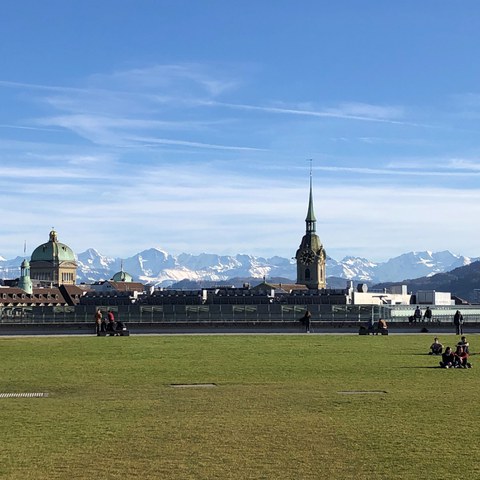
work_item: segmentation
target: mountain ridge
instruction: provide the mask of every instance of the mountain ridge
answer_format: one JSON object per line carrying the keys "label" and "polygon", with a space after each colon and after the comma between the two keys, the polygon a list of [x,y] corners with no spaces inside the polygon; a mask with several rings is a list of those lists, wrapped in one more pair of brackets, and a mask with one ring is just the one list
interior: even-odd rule
{"label": "mountain ridge", "polygon": [[[245,254],[221,255],[210,253],[202,253],[197,255],[182,253],[176,256],[158,248],[149,248],[127,258],[111,257],[100,254],[94,247],[78,254],[77,283],[88,283],[110,279],[122,269],[132,275],[135,281],[166,287],[183,280],[220,282],[234,278],[280,278],[291,279],[292,283],[296,277],[296,264],[294,260],[277,256],[267,258]],[[420,252],[409,252],[382,262],[374,262],[361,257],[347,256],[339,261],[327,256],[327,279],[332,277],[341,278],[367,283],[398,282],[408,278],[413,279],[443,273],[470,264],[480,258],[471,258],[451,253],[450,251],[434,252],[428,250]],[[15,278],[19,276],[22,256],[11,260],[0,259],[0,278]]]}
{"label": "mountain ridge", "polygon": [[[480,261],[476,260],[468,265],[456,268],[447,272],[437,273],[431,276],[405,280],[408,285],[410,290],[415,292],[421,290],[430,290],[451,292],[453,296],[469,301],[474,301],[478,302],[479,300],[475,295],[475,289],[480,289]],[[387,282],[375,285],[374,288],[388,288],[395,284],[395,282]]]}

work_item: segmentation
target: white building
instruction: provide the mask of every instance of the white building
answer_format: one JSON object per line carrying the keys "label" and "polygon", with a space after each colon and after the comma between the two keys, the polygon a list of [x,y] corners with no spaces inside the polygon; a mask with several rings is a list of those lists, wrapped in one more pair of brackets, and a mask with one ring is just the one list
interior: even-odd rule
{"label": "white building", "polygon": [[376,290],[368,291],[367,284],[358,284],[356,291],[354,289],[352,293],[353,299],[353,304],[358,305],[410,305],[412,295],[408,293],[406,285],[396,286],[392,286],[391,288],[382,290],[383,291]]}

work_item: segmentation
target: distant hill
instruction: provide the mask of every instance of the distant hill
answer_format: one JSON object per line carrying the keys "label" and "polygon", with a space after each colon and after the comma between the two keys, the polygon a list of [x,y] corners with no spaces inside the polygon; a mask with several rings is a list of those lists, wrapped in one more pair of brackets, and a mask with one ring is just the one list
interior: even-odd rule
{"label": "distant hill", "polygon": [[435,274],[431,276],[404,280],[400,282],[386,282],[374,285],[372,288],[378,289],[388,288],[394,285],[404,284],[408,285],[409,291],[428,290],[451,292],[453,295],[471,302],[475,301],[474,293],[474,289],[480,289],[480,261],[476,261],[468,265],[460,267],[448,272]]}

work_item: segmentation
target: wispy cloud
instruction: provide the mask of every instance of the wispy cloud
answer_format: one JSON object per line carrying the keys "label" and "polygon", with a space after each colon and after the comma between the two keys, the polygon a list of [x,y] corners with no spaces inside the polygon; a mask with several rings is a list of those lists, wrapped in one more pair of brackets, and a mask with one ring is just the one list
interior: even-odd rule
{"label": "wispy cloud", "polygon": [[469,172],[480,172],[480,159],[470,160],[472,159],[451,159],[448,163],[447,167],[456,170],[461,170]]}
{"label": "wispy cloud", "polygon": [[199,88],[210,96],[217,96],[227,91],[237,88],[239,84],[239,80],[225,74],[225,69],[216,69],[211,65],[207,67],[201,64],[191,63],[187,64],[154,65],[150,67],[119,71],[106,75],[97,74],[89,77],[89,83],[93,85],[101,85],[110,84],[112,88],[145,89],[149,91],[167,90],[180,91]]}
{"label": "wispy cloud", "polygon": [[22,125],[12,125],[0,124],[0,128],[14,129],[25,130],[44,131],[47,132],[57,132],[61,131],[59,129],[51,128],[45,128],[32,126]]}
{"label": "wispy cloud", "polygon": [[85,90],[73,87],[69,87],[54,85],[35,84],[31,83],[23,82],[17,82],[5,80],[0,80],[0,87],[19,89],[26,90],[36,90],[58,92],[81,92]]}
{"label": "wispy cloud", "polygon": [[128,139],[149,147],[163,145],[169,145],[198,148],[207,149],[225,150],[244,151],[265,151],[265,149],[243,146],[234,146],[214,144],[182,140],[167,139],[163,138],[145,137],[127,137]]}
{"label": "wispy cloud", "polygon": [[[322,118],[334,118],[338,119],[385,123],[398,125],[419,126],[427,126],[412,122],[401,120],[396,120],[402,110],[397,107],[384,107],[362,104],[351,104],[345,104],[335,108],[326,108],[322,110],[316,110],[291,108],[272,106],[262,106],[247,104],[240,104],[215,101],[204,101],[205,105],[260,112]],[[389,118],[391,114],[395,114],[393,118]]]}
{"label": "wispy cloud", "polygon": [[404,174],[418,174],[418,170],[424,170],[428,167],[429,175],[446,176],[465,176],[476,175],[480,170],[480,159],[471,159],[436,157],[423,157],[421,158],[405,158],[391,161],[386,164],[386,168]]}

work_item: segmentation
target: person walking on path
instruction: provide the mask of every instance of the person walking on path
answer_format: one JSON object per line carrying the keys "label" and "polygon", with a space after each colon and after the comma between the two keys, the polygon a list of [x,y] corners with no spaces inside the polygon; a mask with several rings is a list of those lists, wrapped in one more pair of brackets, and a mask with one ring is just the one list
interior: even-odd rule
{"label": "person walking on path", "polygon": [[96,333],[98,336],[101,330],[101,325],[103,316],[101,311],[102,310],[98,309],[95,314],[95,321]]}
{"label": "person walking on path", "polygon": [[300,320],[300,321],[304,324],[306,333],[310,333],[311,325],[311,313],[307,308],[304,315]]}
{"label": "person walking on path", "polygon": [[454,318],[453,322],[455,326],[456,331],[456,335],[463,335],[463,322],[464,324],[463,316],[459,310],[457,310],[454,316]]}

